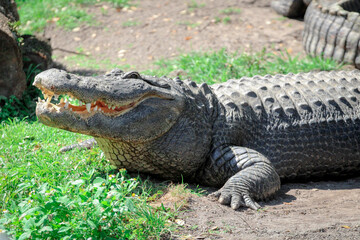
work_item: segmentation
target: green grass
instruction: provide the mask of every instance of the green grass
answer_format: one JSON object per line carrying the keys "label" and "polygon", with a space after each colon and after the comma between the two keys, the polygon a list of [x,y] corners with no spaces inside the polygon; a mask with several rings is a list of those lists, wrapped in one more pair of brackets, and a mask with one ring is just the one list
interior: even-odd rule
{"label": "green grass", "polygon": [[227,8],[226,8],[222,10],[220,10],[220,13],[227,15],[235,14],[239,14],[241,13],[241,9],[240,8],[236,8],[231,7]]}
{"label": "green grass", "polygon": [[76,66],[84,69],[101,70],[109,71],[115,68],[119,68],[125,71],[131,69],[131,66],[128,64],[119,64],[119,63],[124,61],[120,59],[118,62],[114,62],[109,59],[104,59],[100,60],[93,56],[81,55],[70,55],[72,56],[68,56],[65,60],[68,65],[76,65]]}
{"label": "green grass", "polygon": [[122,26],[125,27],[131,27],[140,25],[141,23],[136,21],[128,20],[130,21],[126,21],[122,23]]}
{"label": "green grass", "polygon": [[[21,21],[20,32],[23,34],[32,34],[36,32],[42,32],[48,22],[55,22],[59,26],[63,27],[66,29],[72,29],[83,23],[88,24],[94,24],[95,22],[92,16],[88,14],[83,6],[99,2],[96,0],[16,0]],[[116,7],[120,7],[129,6],[129,0],[102,0],[102,2],[110,2]]]}
{"label": "green grass", "polygon": [[199,27],[198,26],[202,23],[196,22],[195,23],[188,21],[181,21],[177,22],[178,25],[182,25],[187,26],[193,28]]}
{"label": "green grass", "polygon": [[[335,61],[318,57],[309,57],[301,58],[297,56],[293,57],[285,52],[277,55],[263,51],[254,54],[238,53],[229,53],[223,49],[222,50],[204,53],[202,52],[194,52],[187,54],[183,54],[173,60],[162,60],[155,62],[155,69],[144,71],[144,73],[152,75],[167,75],[176,70],[183,70],[188,74],[184,77],[188,77],[197,82],[206,82],[211,84],[225,81],[232,78],[240,78],[243,76],[249,76],[271,74],[281,73],[285,74],[290,72],[294,73],[303,72],[307,72],[313,70],[334,70],[339,69],[343,66]],[[100,60],[92,56],[80,55],[72,55],[67,58],[66,62],[71,65],[76,65],[85,69],[91,69],[104,70],[108,71],[114,68],[119,68],[125,71],[131,70],[134,66],[126,65],[122,65],[112,62],[108,59]]]}
{"label": "green grass", "polygon": [[60,147],[87,137],[48,127],[37,122],[29,123],[25,121],[12,121],[0,126],[0,229],[5,229],[17,239],[81,239],[143,239],[156,239],[171,229],[167,221],[175,215],[164,209],[155,209],[147,205],[147,199],[153,191],[150,185],[135,178],[130,178],[123,169],[116,173],[104,158],[100,150],[96,148],[89,151],[77,151],[61,154],[57,152]]}
{"label": "green grass", "polygon": [[228,24],[231,22],[231,18],[229,17],[225,17],[222,19],[223,23]]}
{"label": "green grass", "polygon": [[196,9],[200,8],[205,7],[205,3],[203,3],[199,4],[196,0],[192,0],[187,3],[187,4],[189,11],[194,11]]}
{"label": "green grass", "polygon": [[228,24],[231,22],[231,18],[228,16],[227,16],[223,18],[216,16],[213,21],[217,24],[223,22],[221,23]]}
{"label": "green grass", "polygon": [[282,73],[284,74],[289,73],[307,72],[313,70],[334,70],[339,69],[343,66],[332,60],[326,60],[319,57],[309,57],[303,58],[297,57],[293,57],[286,53],[283,53],[278,56],[272,53],[268,53],[264,50],[255,54],[237,53],[229,53],[223,49],[222,50],[207,53],[195,52],[188,54],[184,54],[173,60],[161,60],[155,63],[159,67],[145,72],[152,75],[167,75],[172,72],[178,70],[183,70],[188,74],[183,77],[188,77],[197,82],[205,82],[210,84],[222,82],[232,78],[240,78],[243,76],[249,76]]}

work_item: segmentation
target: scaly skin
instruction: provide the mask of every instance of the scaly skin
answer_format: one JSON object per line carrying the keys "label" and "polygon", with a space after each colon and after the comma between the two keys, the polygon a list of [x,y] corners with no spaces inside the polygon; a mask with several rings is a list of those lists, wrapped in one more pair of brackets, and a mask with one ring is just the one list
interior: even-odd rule
{"label": "scaly skin", "polygon": [[[56,105],[40,100],[37,106],[37,114],[40,121],[50,126],[94,136],[109,161],[118,168],[126,168],[130,171],[146,173],[169,179],[183,179],[211,186],[222,187],[212,195],[223,204],[228,204],[235,209],[244,206],[257,209],[261,206],[253,200],[267,198],[275,193],[280,187],[280,179],[319,179],[331,176],[348,176],[357,174],[360,169],[360,84],[360,71],[307,73],[244,78],[210,86],[178,79],[160,78],[141,75],[136,72],[124,73],[116,69],[107,75],[98,77],[81,77],[58,70],[52,69],[38,75],[34,84],[48,95],[61,94],[68,94],[86,103],[92,103],[89,113],[84,106],[78,107],[61,103]],[[100,108],[104,111],[100,113],[95,107]]]}

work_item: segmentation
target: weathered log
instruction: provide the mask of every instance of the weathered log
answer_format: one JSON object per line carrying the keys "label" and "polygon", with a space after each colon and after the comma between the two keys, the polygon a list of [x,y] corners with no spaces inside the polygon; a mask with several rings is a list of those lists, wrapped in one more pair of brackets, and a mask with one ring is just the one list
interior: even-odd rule
{"label": "weathered log", "polygon": [[14,95],[19,98],[21,98],[22,94],[25,89],[26,85],[26,80],[25,75],[23,70],[23,66],[21,53],[17,42],[17,38],[14,32],[12,31],[10,26],[12,22],[18,19],[17,11],[12,0],[0,0],[0,68],[0,95],[7,97]]}

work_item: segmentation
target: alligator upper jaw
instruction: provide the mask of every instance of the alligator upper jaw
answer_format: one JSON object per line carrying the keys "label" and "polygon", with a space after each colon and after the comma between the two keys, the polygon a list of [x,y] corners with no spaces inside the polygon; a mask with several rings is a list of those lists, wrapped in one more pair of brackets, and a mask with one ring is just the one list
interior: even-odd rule
{"label": "alligator upper jaw", "polygon": [[[113,105],[100,100],[95,100],[89,103],[83,103],[80,99],[76,99],[70,92],[66,98],[64,95],[60,96],[49,90],[42,87],[42,92],[45,99],[38,98],[37,106],[38,105],[38,109],[46,109],[54,113],[67,112],[79,115],[86,118],[95,114],[102,114],[113,117],[121,115],[135,107],[140,103],[145,100],[152,97],[156,97],[158,96],[146,95],[142,96],[138,98],[123,104]],[[59,96],[61,100],[57,103],[51,103],[52,99],[58,100]],[[68,99],[76,100],[78,104],[70,103]],[[41,115],[40,110],[36,114]]]}
{"label": "alligator upper jaw", "polygon": [[[146,99],[153,98],[172,99],[172,97],[161,89],[156,89],[141,80],[135,79],[130,80],[126,79],[111,77],[83,77],[76,75],[67,73],[66,71],[55,69],[50,69],[37,75],[33,85],[40,89],[43,93],[44,99],[38,99],[38,105],[42,105],[41,109],[47,108],[54,113],[64,111],[68,111],[79,115],[83,117],[88,117],[93,114],[100,113],[110,116],[118,116],[130,110]],[[58,100],[60,95],[60,101],[55,104],[51,103],[52,99]],[[77,100],[69,102],[68,99]],[[41,110],[37,113],[41,114]]]}

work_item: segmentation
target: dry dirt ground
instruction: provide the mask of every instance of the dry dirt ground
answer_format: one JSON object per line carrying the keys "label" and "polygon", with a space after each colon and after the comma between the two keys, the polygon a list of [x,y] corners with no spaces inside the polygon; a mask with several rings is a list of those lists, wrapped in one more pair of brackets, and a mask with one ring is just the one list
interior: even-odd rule
{"label": "dry dirt ground", "polygon": [[[182,53],[193,51],[217,50],[223,48],[234,51],[256,52],[265,47],[272,52],[287,49],[289,53],[304,55],[301,42],[302,20],[286,19],[276,14],[270,7],[270,0],[241,0],[237,1],[225,0],[221,1],[211,0],[204,1],[200,0],[140,0],[133,8],[117,10],[101,3],[88,10],[96,16],[97,26],[83,26],[72,31],[64,31],[49,24],[44,34],[51,39],[57,61],[73,71],[78,71],[85,67],[77,57],[83,55],[75,54],[79,50],[89,59],[96,62],[100,69],[86,69],[87,72],[109,70],[109,63],[119,65],[129,64],[132,69],[142,70],[152,67],[155,60],[172,58]],[[284,184],[274,200],[260,203],[265,209],[257,212],[246,209],[236,211],[212,201],[205,197],[191,197],[189,207],[180,217],[184,221],[173,237],[180,239],[360,239],[360,178],[335,182],[324,182],[293,184]],[[221,11],[225,9],[237,10],[228,15]]]}
{"label": "dry dirt ground", "polygon": [[[233,51],[257,52],[265,47],[270,51],[274,51],[287,49],[292,54],[302,54],[301,33],[304,23],[300,20],[290,20],[276,14],[269,6],[270,0],[244,0],[240,1],[192,0],[141,0],[133,7],[119,11],[104,4],[99,4],[89,9],[90,13],[95,15],[97,26],[88,26],[76,28],[72,31],[61,30],[50,24],[45,31],[45,36],[51,38],[52,44],[57,61],[63,64],[72,70],[81,68],[82,63],[71,61],[77,55],[73,53],[80,50],[82,54],[89,55],[88,59],[95,59],[103,68],[106,63],[122,65],[131,65],[133,69],[148,69],[155,60],[172,58],[182,53],[193,51],[202,51],[217,50],[224,48]],[[232,9],[233,13],[226,14],[222,11]]]}

